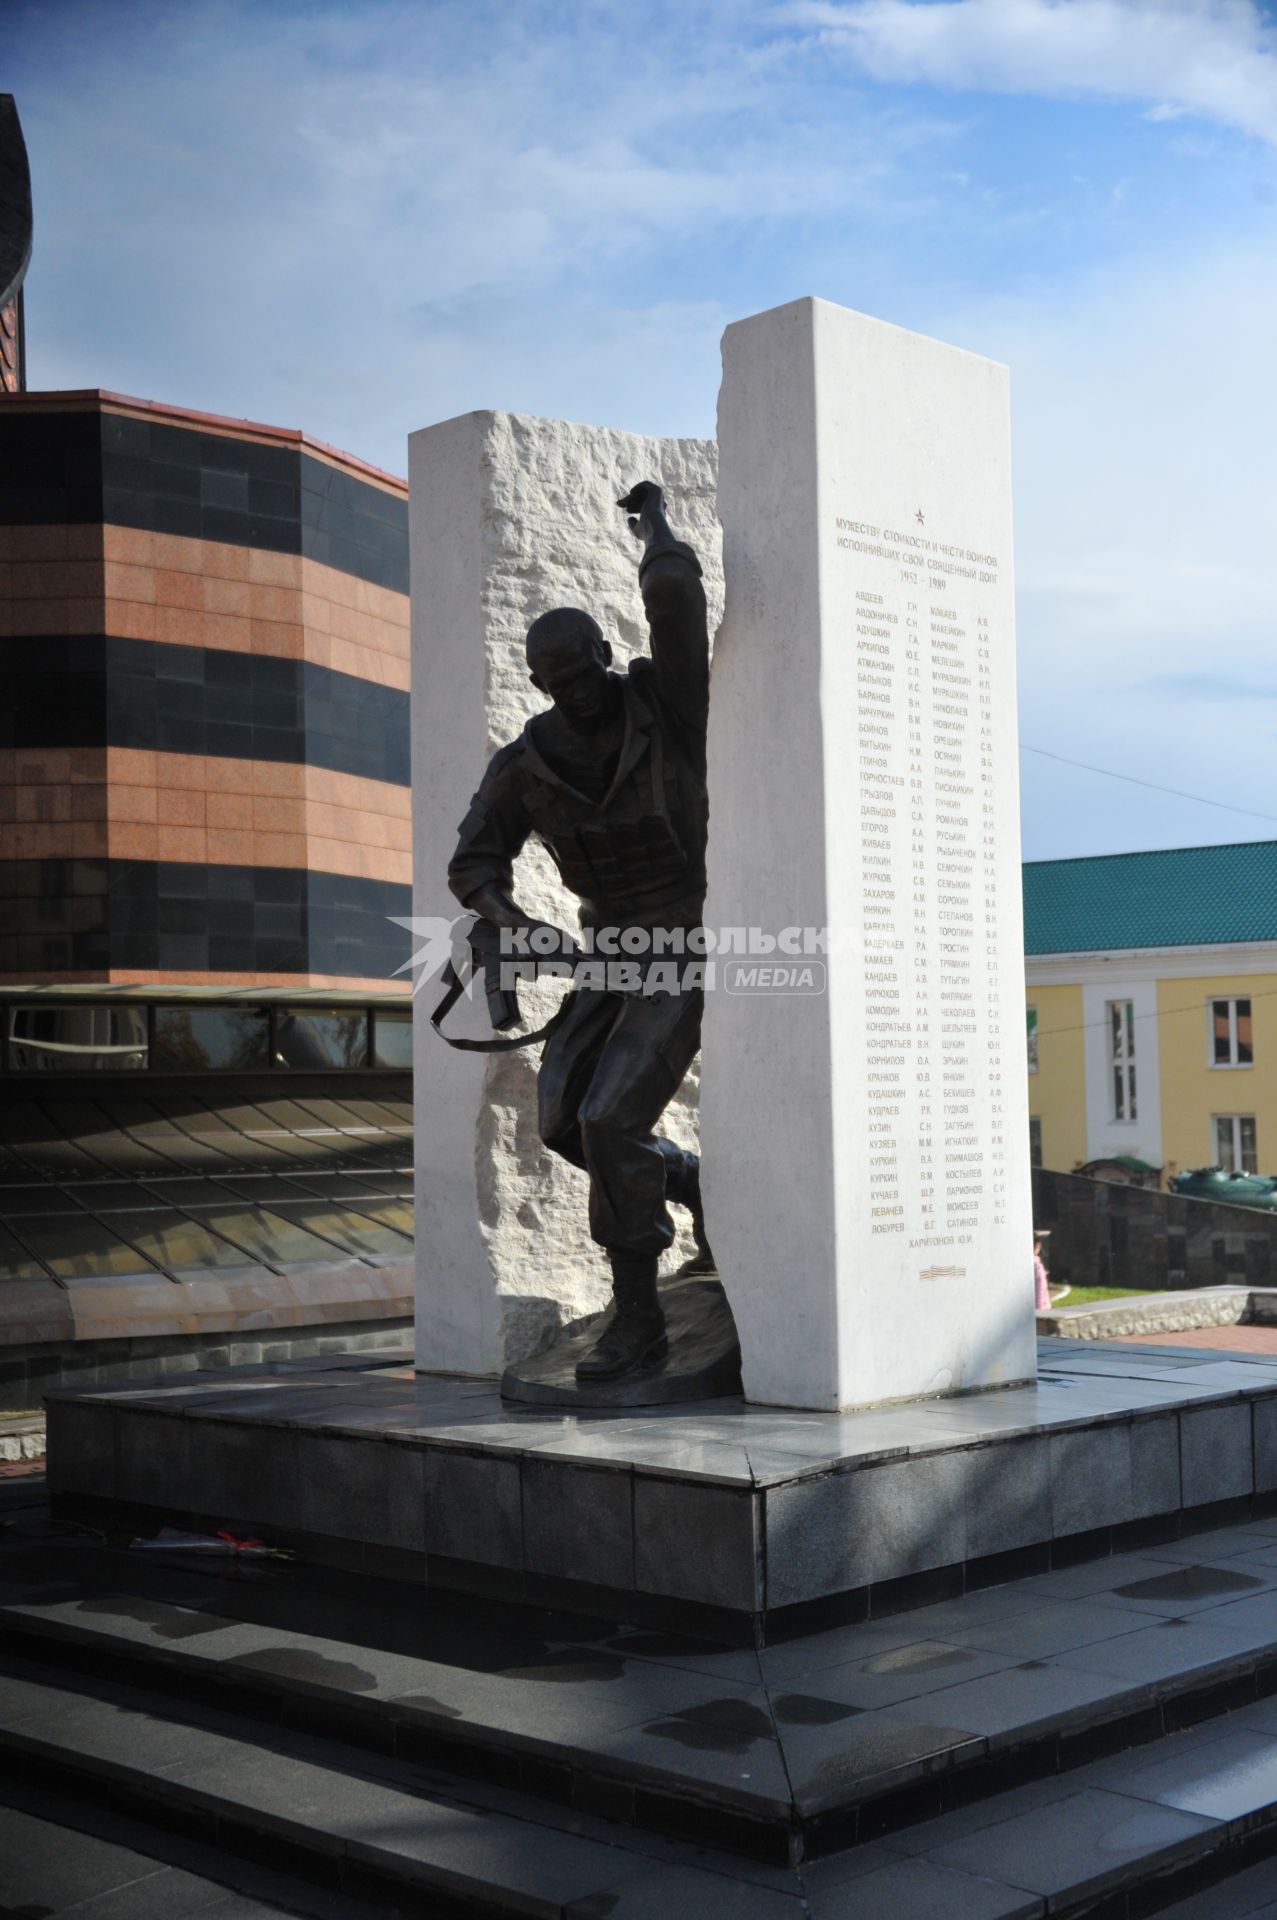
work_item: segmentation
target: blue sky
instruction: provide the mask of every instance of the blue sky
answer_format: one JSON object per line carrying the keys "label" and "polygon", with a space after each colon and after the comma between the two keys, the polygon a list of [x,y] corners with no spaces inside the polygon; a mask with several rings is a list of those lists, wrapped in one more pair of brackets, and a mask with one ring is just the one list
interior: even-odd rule
{"label": "blue sky", "polygon": [[1277,486],[1277,18],[1250,0],[699,0],[625,7],[608,0],[346,0],[346,4],[8,2],[0,84],[16,93],[32,156],[38,232],[28,291],[31,384],[104,387],[294,426],[403,472],[409,430],[471,408],[496,406],[659,433],[713,433],[722,327],[739,316],[811,292],[1007,361],[1013,381],[1022,738],[1032,746],[1268,815],[1268,819],[1180,800],[1023,754],[1024,855],[1033,858],[1277,836],[1274,520]]}

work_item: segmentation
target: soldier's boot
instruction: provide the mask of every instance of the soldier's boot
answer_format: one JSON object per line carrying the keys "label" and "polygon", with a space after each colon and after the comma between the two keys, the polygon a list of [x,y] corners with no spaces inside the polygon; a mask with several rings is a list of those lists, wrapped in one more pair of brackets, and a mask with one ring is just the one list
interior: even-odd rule
{"label": "soldier's boot", "polygon": [[613,1311],[591,1350],[575,1366],[576,1377],[582,1381],[605,1380],[646,1370],[659,1364],[667,1354],[666,1320],[657,1294],[657,1258],[610,1255],[613,1280]]}

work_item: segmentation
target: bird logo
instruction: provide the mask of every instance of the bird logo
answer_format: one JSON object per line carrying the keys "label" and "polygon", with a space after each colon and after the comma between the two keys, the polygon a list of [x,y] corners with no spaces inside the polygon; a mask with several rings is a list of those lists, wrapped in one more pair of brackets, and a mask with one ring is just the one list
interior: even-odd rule
{"label": "bird logo", "polygon": [[465,981],[467,993],[473,988],[474,980],[466,963],[467,941],[456,929],[470,922],[471,915],[463,913],[452,918],[436,915],[410,916],[388,916],[392,923],[408,931],[414,941],[414,950],[406,961],[394,970],[396,975],[414,973],[413,996],[441,975],[448,961],[452,960],[459,978]]}

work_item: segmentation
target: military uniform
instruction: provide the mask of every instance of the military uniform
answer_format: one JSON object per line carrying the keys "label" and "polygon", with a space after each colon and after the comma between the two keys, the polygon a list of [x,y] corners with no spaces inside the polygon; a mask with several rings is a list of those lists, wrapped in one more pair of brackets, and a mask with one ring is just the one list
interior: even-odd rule
{"label": "military uniform", "polygon": [[[639,573],[650,635],[650,656],[631,661],[628,675],[613,674],[624,719],[614,769],[601,756],[584,793],[547,754],[546,715],[532,718],[520,738],[496,754],[465,818],[448,881],[463,904],[488,883],[510,894],[514,859],[533,834],[546,845],[565,885],[578,897],[583,928],[699,928],[705,891],[708,635],[701,569],[690,549],[680,543],[648,554]],[[544,1050],[538,1081],[539,1125],[544,1144],[590,1174],[590,1225],[593,1238],[611,1253],[638,1258],[658,1255],[674,1238],[665,1200],[689,1203],[699,1163],[652,1131],[700,1046],[702,993],[625,993],[579,988]],[[573,752],[589,753],[588,736],[580,736]]]}

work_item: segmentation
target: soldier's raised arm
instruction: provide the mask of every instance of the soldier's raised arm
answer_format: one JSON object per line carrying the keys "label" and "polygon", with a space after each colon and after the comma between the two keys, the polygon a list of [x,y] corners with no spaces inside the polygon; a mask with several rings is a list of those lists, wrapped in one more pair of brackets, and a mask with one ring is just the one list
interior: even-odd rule
{"label": "soldier's raised arm", "polygon": [[666,517],[663,492],[658,483],[642,481],[617,503],[629,516],[630,531],[645,544],[638,575],[650,632],[650,649],[662,701],[692,732],[703,734],[708,712],[709,651],[706,603],[699,562],[692,548],[675,536]]}

